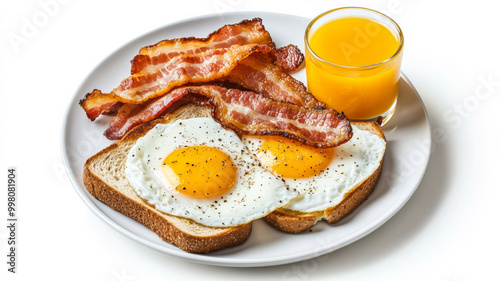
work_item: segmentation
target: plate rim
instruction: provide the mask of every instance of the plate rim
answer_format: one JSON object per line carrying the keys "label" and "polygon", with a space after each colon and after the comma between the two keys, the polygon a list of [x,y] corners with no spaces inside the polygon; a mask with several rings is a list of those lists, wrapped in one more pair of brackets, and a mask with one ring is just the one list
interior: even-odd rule
{"label": "plate rim", "polygon": [[[67,151],[68,126],[71,125],[67,122],[72,111],[73,102],[78,99],[79,94],[82,87],[92,74],[112,56],[136,41],[167,28],[177,25],[185,24],[190,22],[211,19],[220,15],[213,13],[178,20],[153,29],[127,41],[109,53],[100,60],[79,83],[65,110],[64,117],[62,121],[61,140],[60,147],[64,166],[69,179],[73,187],[80,198],[89,209],[100,219],[112,228],[128,238],[157,251],[189,261],[209,265],[232,267],[260,267],[286,264],[304,260],[320,256],[334,251],[355,242],[368,235],[391,219],[408,201],[413,195],[419,186],[425,175],[427,170],[433,144],[431,140],[422,174],[410,193],[400,205],[390,207],[385,213],[390,215],[385,215],[365,226],[343,241],[335,246],[330,248],[326,247],[324,249],[305,255],[298,253],[294,255],[289,255],[285,258],[279,256],[268,258],[264,261],[261,260],[240,258],[235,260],[229,257],[225,257],[195,254],[182,251],[175,251],[162,247],[155,243],[134,233],[130,230],[121,225],[103,212],[82,189],[80,181],[75,172],[71,169],[71,165]],[[311,18],[292,14],[261,11],[239,11],[224,13],[222,16],[249,16],[253,18],[263,15],[272,16],[280,16],[307,19]],[[432,139],[430,121],[426,106],[416,88],[402,70],[401,76],[412,90],[419,100],[424,113],[428,131],[429,138]]]}

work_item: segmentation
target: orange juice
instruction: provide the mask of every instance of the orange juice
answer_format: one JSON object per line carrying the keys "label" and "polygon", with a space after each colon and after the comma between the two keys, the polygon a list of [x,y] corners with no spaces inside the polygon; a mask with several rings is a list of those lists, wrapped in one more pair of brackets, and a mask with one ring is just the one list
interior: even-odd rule
{"label": "orange juice", "polygon": [[363,16],[342,16],[342,17],[325,22],[313,30],[310,30],[311,24],[306,33],[306,67],[308,86],[311,93],[319,100],[338,111],[343,111],[347,117],[354,120],[369,119],[382,115],[390,110],[395,104],[397,99],[402,49],[402,34],[391,30],[383,24]]}

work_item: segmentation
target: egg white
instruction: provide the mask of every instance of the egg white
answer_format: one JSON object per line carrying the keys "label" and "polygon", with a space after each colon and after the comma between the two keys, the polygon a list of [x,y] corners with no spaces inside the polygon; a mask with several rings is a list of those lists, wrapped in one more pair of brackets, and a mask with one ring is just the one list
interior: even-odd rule
{"label": "egg white", "polygon": [[[385,140],[372,133],[360,129],[353,125],[353,137],[347,142],[335,148],[335,153],[332,161],[327,168],[314,176],[296,179],[288,178],[283,178],[290,189],[299,191],[300,196],[289,204],[284,208],[304,212],[321,211],[337,205],[352,188],[357,186],[365,180],[378,168],[379,164],[383,157],[386,145]],[[244,136],[242,139],[246,146],[259,158],[258,151],[264,141],[254,136]],[[272,170],[269,166],[267,170]]]}
{"label": "egg white", "polygon": [[[144,136],[138,139],[136,143],[129,152],[126,164],[126,176],[130,184],[139,196],[160,211],[169,214],[191,219],[203,225],[220,227],[240,225],[267,215],[274,210],[285,205],[298,196],[298,193],[287,188],[283,181],[262,167],[259,162],[245,146],[235,132],[225,129],[211,118],[191,118],[193,119],[179,120],[166,124],[158,124]],[[162,164],[165,157],[179,148],[202,145],[216,148],[224,152],[230,157],[237,167],[237,179],[232,189],[227,193],[220,196],[204,199],[196,199],[177,192],[162,171]]]}

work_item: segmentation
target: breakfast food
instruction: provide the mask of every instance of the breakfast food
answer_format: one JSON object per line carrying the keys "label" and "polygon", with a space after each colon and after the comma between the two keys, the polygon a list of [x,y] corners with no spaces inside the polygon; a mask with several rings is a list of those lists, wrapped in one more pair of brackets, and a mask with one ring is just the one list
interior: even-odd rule
{"label": "breakfast food", "polygon": [[[377,123],[351,123],[345,115],[325,106],[311,95],[305,85],[288,74],[300,66],[303,56],[297,48],[291,45],[276,49],[275,45],[259,19],[225,26],[203,39],[189,38],[165,40],[142,49],[132,61],[131,75],[108,93],[95,89],[79,102],[92,122],[102,114],[114,114],[113,118],[104,136],[117,142],[88,159],[85,164],[83,180],[90,193],[102,202],[147,226],[165,240],[188,252],[206,253],[243,243],[250,234],[252,221],[262,218],[278,229],[288,232],[301,232],[323,218],[331,222],[331,210],[347,204],[338,218],[348,213],[371,192],[380,174],[385,146],[383,135]],[[305,220],[310,224],[303,228]]]}
{"label": "breakfast food", "polygon": [[[178,101],[174,87],[191,83],[220,83],[229,82],[259,93],[267,99],[276,100],[305,106],[305,111],[315,107],[325,109],[324,104],[318,101],[307,91],[305,86],[287,73],[298,68],[304,57],[296,47],[291,46],[275,49],[268,32],[263,28],[260,19],[254,19],[252,26],[254,33],[243,35],[238,33],[242,26],[248,27],[248,22],[244,21],[233,26],[234,31],[218,39],[226,38],[222,47],[212,44],[210,39],[179,39],[167,40],[147,48],[148,52],[141,51],[140,60],[148,65],[143,67],[132,66],[132,75],[122,81],[119,86],[108,93],[95,89],[81,100],[80,104],[90,120],[94,120],[101,114],[117,113],[104,135],[108,138],[114,140],[120,139],[129,130],[135,126],[153,119],[164,113],[166,109]],[[197,50],[189,50],[190,42],[194,42]],[[160,100],[169,106],[159,106],[156,101]],[[234,45],[226,46],[227,41],[235,41]],[[217,34],[225,33],[222,27]],[[338,115],[331,111],[327,114]],[[329,146],[338,145],[330,142]],[[343,120],[343,115],[338,116]]]}
{"label": "breakfast food", "polygon": [[333,148],[319,149],[305,146],[301,144],[287,139],[267,138],[252,136],[244,136],[243,140],[249,149],[254,152],[265,167],[284,179],[286,184],[290,189],[297,190],[301,195],[286,206],[277,210],[265,218],[266,222],[280,230],[287,232],[296,233],[304,231],[311,227],[318,221],[323,219],[331,223],[338,221],[361,203],[372,191],[381,173],[386,144],[384,136],[378,123],[372,122],[352,122],[353,136],[347,143]]}
{"label": "breakfast food", "polygon": [[[346,142],[352,135],[351,129],[348,119],[343,115],[332,109],[320,109],[303,107],[289,103],[267,98],[254,92],[209,85],[201,86],[187,86],[177,88],[161,98],[152,100],[151,104],[147,104],[146,113],[150,116],[154,114],[158,115],[177,101],[185,102],[190,101],[195,103],[211,105],[213,109],[212,114],[214,118],[225,126],[243,133],[260,135],[279,134],[296,139],[313,146],[326,146],[331,147]],[[142,119],[128,118],[124,123],[142,121]],[[120,129],[117,133],[124,133]]]}
{"label": "breakfast food", "polygon": [[201,110],[193,105],[186,105],[185,109],[174,112],[162,119],[157,119],[136,127],[128,133],[125,137],[101,151],[87,160],[84,166],[83,180],[89,192],[96,198],[112,208],[145,225],[166,241],[175,245],[184,251],[196,253],[207,253],[241,244],[247,240],[252,228],[252,223],[247,223],[232,227],[211,227],[200,224],[188,219],[171,215],[161,212],[143,200],[131,186],[125,172],[127,159],[129,152],[139,138],[143,136],[157,124],[167,123],[178,119],[182,120],[194,117],[210,117],[209,110]]}
{"label": "breakfast food", "polygon": [[145,135],[136,141],[135,145],[131,148],[127,159],[125,173],[127,179],[138,195],[161,212],[190,219],[206,226],[220,227],[241,225],[262,217],[293,200],[299,194],[287,188],[282,180],[274,176],[260,165],[236,134],[232,131],[225,129],[210,117],[202,118],[179,119],[167,124],[158,124]]}
{"label": "breakfast food", "polygon": [[160,64],[166,63],[175,57],[184,54],[196,54],[204,52],[211,49],[222,48],[226,48],[235,45],[258,44],[274,47],[275,46],[269,34],[265,29],[260,19],[256,18],[251,20],[244,20],[236,24],[225,25],[216,31],[210,34],[205,38],[177,38],[161,41],[153,45],[141,48],[137,56],[135,56],[131,63],[131,74],[139,73],[146,68]]}
{"label": "breakfast food", "polygon": [[95,104],[104,100],[108,103],[120,102],[138,104],[145,102],[150,99],[161,96],[178,86],[181,86],[188,83],[201,83],[213,81],[228,75],[240,61],[257,52],[265,54],[270,52],[274,49],[265,45],[251,44],[245,45],[234,45],[227,48],[218,48],[209,50],[199,54],[177,56],[168,61],[167,63],[144,69],[142,72],[133,74],[125,79],[114,89],[109,93],[103,93],[99,90],[95,90],[87,96],[82,105],[87,112],[93,112],[86,109],[92,109]]}

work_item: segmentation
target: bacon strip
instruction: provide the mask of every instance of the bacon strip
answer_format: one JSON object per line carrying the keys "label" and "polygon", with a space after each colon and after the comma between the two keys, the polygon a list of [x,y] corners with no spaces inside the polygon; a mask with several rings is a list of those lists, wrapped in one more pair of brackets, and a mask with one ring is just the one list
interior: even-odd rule
{"label": "bacon strip", "polygon": [[185,87],[189,93],[206,96],[213,107],[213,117],[222,124],[242,134],[261,135],[279,135],[298,140],[307,145],[317,147],[334,147],[346,142],[352,137],[352,130],[349,120],[343,114],[331,109],[320,109],[308,108],[267,98],[262,95],[253,92],[234,89],[228,89],[216,86]]}
{"label": "bacon strip", "polygon": [[[184,102],[192,101],[212,105],[214,118],[229,127],[241,133],[262,135],[267,134],[278,134],[297,139],[312,146],[323,147],[335,146],[348,140],[352,135],[349,121],[341,114],[321,110],[326,107],[311,95],[303,84],[286,73],[295,70],[303,63],[304,56],[296,46],[290,45],[276,50],[268,32],[263,27],[260,18],[231,25],[225,26],[203,39],[185,38],[162,41],[154,45],[142,48],[139,54],[132,62],[131,75],[109,94],[96,90],[86,96],[80,103],[91,120],[104,113],[112,111],[119,112],[104,134],[110,139],[120,139],[133,127],[156,118],[166,111]],[[186,87],[170,90],[187,83],[203,83],[221,79],[235,83],[264,95],[260,95],[256,93],[207,85]],[[326,128],[317,126],[316,121],[326,124]]]}
{"label": "bacon strip", "polygon": [[234,45],[228,48],[218,49],[214,49],[195,55],[182,55],[178,56],[166,63],[150,71],[143,71],[140,73],[132,75],[122,81],[120,85],[108,94],[103,93],[99,90],[95,90],[80,101],[80,104],[86,112],[89,119],[93,120],[112,106],[114,105],[113,101],[118,102],[137,104],[143,103],[150,99],[161,96],[175,87],[183,85],[187,83],[199,83],[212,81],[228,75],[230,71],[236,67],[240,61],[257,52],[264,53],[268,53],[274,51],[270,46],[250,44],[248,45]]}
{"label": "bacon strip", "polygon": [[[187,54],[198,54],[216,48],[225,48],[234,45],[257,44],[266,45],[274,48],[275,45],[268,32],[264,27],[260,18],[255,18],[251,20],[244,20],[238,23],[224,26],[208,35],[206,38],[177,38],[169,40],[164,40],[152,45],[141,48],[138,55],[131,61],[131,74],[137,74],[144,70],[148,71],[160,64],[165,64],[173,58],[180,55]],[[285,63],[287,68],[294,69],[298,68],[302,61],[297,61],[296,58],[303,56],[299,49],[291,51],[290,45],[279,49],[276,52],[277,63]],[[89,101],[89,110],[91,116],[99,116],[100,112],[104,113],[115,113],[120,109],[121,103],[110,100],[109,102],[100,101],[104,104]]]}
{"label": "bacon strip", "polygon": [[263,94],[268,97],[278,100],[308,107],[321,107],[326,108],[325,104],[319,101],[311,94],[307,90],[304,84],[291,76],[279,66],[272,63],[268,56],[256,53],[242,61],[223,79],[240,85],[246,88]]}
{"label": "bacon strip", "polygon": [[112,109],[116,109],[116,105],[120,103],[119,101],[115,99],[112,95],[103,94],[100,90],[95,89],[90,93],[89,93],[82,99],[81,99],[79,103],[85,111],[88,118],[93,122],[96,118],[102,114],[109,113]]}
{"label": "bacon strip", "polygon": [[[275,46],[269,34],[265,29],[260,18],[255,18],[252,20],[244,20],[239,23],[224,26],[216,31],[212,33],[205,38],[179,38],[161,41],[153,45],[142,48],[137,56],[132,61],[131,74],[135,74],[141,72],[146,68],[155,67],[156,65],[166,63],[174,57],[185,54],[196,54],[204,52],[211,49],[220,48],[226,48],[235,45],[257,44],[270,46],[274,48]],[[290,64],[292,68],[297,63],[287,60],[287,64]],[[284,53],[290,50],[284,49],[279,52],[282,57]]]}
{"label": "bacon strip", "polygon": [[280,135],[298,140],[308,145],[318,147],[332,147],[347,142],[352,136],[352,129],[348,120],[343,114],[331,109],[320,109],[308,108],[267,98],[254,92],[231,89],[210,85],[201,86],[185,86],[174,90],[160,98],[150,102],[150,106],[137,111],[131,110],[126,118],[118,119],[126,122],[113,122],[112,126],[106,131],[106,136],[119,139],[134,126],[135,121],[145,122],[155,118],[175,102],[188,95],[200,95],[206,97],[213,109],[212,114],[215,120],[241,134],[264,135]]}
{"label": "bacon strip", "polygon": [[[261,18],[255,18],[252,20],[244,20],[236,24],[227,25],[212,33],[205,38],[177,38],[168,40],[164,40],[152,45],[144,47],[140,50],[138,55],[131,61],[131,74],[135,74],[140,72],[147,68],[155,67],[156,65],[166,63],[173,58],[179,55],[188,54],[197,54],[215,48],[226,48],[235,45],[257,44],[270,46],[274,48],[275,46],[268,31],[263,27]],[[284,68],[286,72],[291,72],[297,70],[304,60],[304,56],[297,46],[290,44],[276,50],[274,62]]]}
{"label": "bacon strip", "polygon": [[[242,45],[251,43],[265,45],[274,47],[274,44],[269,34],[265,29],[260,18],[256,18],[252,20],[244,20],[237,24],[227,25],[212,33],[206,38],[181,38],[161,41],[153,45],[142,48],[137,56],[132,61],[131,74],[133,75],[142,72],[148,73],[155,72],[158,68],[163,66],[172,59],[180,55],[187,54],[198,54],[214,48],[225,48],[234,45]],[[101,91],[95,90],[89,94],[80,102],[86,111],[89,118],[93,120],[101,114],[117,112],[121,105],[114,96],[102,96]],[[274,62],[282,67],[287,71],[294,71],[300,66],[304,58],[303,55],[297,47],[293,45],[289,45],[278,49],[272,53]],[[99,98],[92,96],[100,96]]]}
{"label": "bacon strip", "polygon": [[161,115],[164,111],[172,106],[176,102],[183,98],[186,94],[182,91],[175,91],[175,90],[161,97],[150,100],[144,104],[125,104],[119,109],[117,114],[113,119],[104,134],[109,140],[119,140],[130,130],[136,126],[147,122],[156,118]]}
{"label": "bacon strip", "polygon": [[[324,104],[318,101],[308,92],[303,84],[289,75],[280,67],[272,63],[270,57],[258,53],[254,53],[239,63],[228,75],[225,80],[238,84],[244,87],[263,94],[267,97],[280,101],[313,108],[314,107],[327,108]],[[112,121],[109,128],[105,132],[105,136],[109,139],[115,140],[120,138],[133,127],[154,119],[164,112],[163,111],[182,97],[178,95],[178,91],[174,91],[140,105],[134,104],[126,104],[119,110],[117,115]]]}
{"label": "bacon strip", "polygon": [[304,56],[297,46],[291,44],[277,49],[275,56],[275,63],[283,68],[287,72],[292,72],[298,69],[304,60]]}

